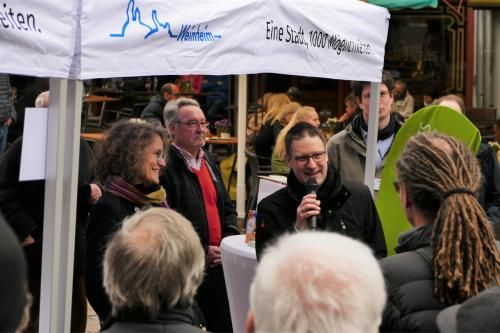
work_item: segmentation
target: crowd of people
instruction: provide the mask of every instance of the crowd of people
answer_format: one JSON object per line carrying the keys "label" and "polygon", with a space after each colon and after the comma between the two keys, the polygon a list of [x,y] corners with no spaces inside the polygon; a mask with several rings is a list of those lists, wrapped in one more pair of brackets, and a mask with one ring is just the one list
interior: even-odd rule
{"label": "crowd of people", "polygon": [[[482,144],[477,154],[458,139],[435,132],[417,134],[409,139],[396,165],[394,184],[402,209],[412,228],[399,236],[396,254],[389,257],[383,227],[371,192],[363,183],[371,87],[368,82],[352,82],[352,93],[346,97],[346,116],[342,117],[338,133],[327,140],[320,128],[320,116],[314,107],[300,104],[303,96],[295,86],[285,93],[267,94],[262,97],[262,121],[253,120],[249,145],[253,145],[260,162],[287,176],[287,186],[261,200],[257,209],[255,248],[258,264],[250,291],[250,306],[246,326],[247,332],[432,332],[499,331],[500,293],[500,193],[498,161],[488,144]],[[204,148],[213,114],[202,108],[196,99],[180,96],[179,87],[167,81],[145,109],[141,118],[116,121],[104,134],[103,140],[92,148],[82,139],[80,143],[78,194],[71,327],[71,332],[85,332],[88,301],[98,316],[102,330],[112,332],[164,331],[169,332],[233,332],[220,246],[224,237],[240,234],[235,207],[228,194],[215,156]],[[10,268],[0,272],[0,331],[38,332],[45,181],[19,181],[22,136],[10,145],[0,161],[0,266]],[[380,92],[376,171],[380,178],[386,158],[399,129],[413,112],[413,99],[403,81],[394,81],[388,72],[383,73]],[[463,101],[453,94],[432,101],[464,113]],[[47,107],[49,94],[44,92],[37,101],[39,107]]]}

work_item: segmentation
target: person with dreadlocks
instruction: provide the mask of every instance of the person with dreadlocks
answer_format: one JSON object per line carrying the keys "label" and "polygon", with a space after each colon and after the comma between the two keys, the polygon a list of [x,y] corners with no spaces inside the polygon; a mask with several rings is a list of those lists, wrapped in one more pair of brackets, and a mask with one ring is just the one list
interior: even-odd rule
{"label": "person with dreadlocks", "polygon": [[499,284],[500,259],[491,227],[477,199],[481,181],[480,167],[475,157],[465,144],[453,138],[437,133],[417,134],[409,140],[396,166],[399,179],[394,184],[399,193],[402,206],[408,219],[414,228],[400,235],[396,255],[380,260],[386,281],[388,296],[380,332],[402,331],[407,332],[438,332],[436,321],[438,312],[447,306],[460,303],[490,286]]}

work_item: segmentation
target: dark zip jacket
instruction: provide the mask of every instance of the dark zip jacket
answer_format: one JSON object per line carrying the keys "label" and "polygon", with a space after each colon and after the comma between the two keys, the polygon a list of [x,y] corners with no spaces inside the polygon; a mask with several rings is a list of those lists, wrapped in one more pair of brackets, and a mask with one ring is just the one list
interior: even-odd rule
{"label": "dark zip jacket", "polygon": [[436,318],[439,312],[446,306],[440,303],[433,293],[434,283],[434,273],[430,245],[432,230],[432,226],[426,225],[403,233],[399,238],[396,250],[398,254],[381,260],[380,264],[385,277],[388,299],[384,310],[380,332],[437,332]]}
{"label": "dark zip jacket", "polygon": [[[381,223],[372,198],[368,188],[364,185],[348,182],[343,183],[338,172],[333,166],[329,165],[327,176],[324,183],[318,189],[318,198],[321,202],[321,212],[318,218],[318,229],[335,232],[360,240],[370,246],[377,257],[385,257],[387,253],[386,245]],[[295,232],[296,211],[302,199],[306,194],[306,187],[299,182],[291,170],[287,180],[288,186],[279,190],[265,198],[259,203],[257,213],[256,242],[256,252],[259,259],[264,248],[279,236],[288,232]]]}

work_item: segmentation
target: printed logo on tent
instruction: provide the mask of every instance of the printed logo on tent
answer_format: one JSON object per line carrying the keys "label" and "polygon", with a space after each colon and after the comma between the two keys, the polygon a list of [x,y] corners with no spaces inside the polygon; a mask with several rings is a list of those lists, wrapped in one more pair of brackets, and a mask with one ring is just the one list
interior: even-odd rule
{"label": "printed logo on tent", "polygon": [[215,34],[208,30],[208,25],[192,24],[182,25],[179,33],[175,34],[172,30],[170,23],[166,21],[161,23],[158,17],[157,10],[153,9],[151,13],[152,23],[147,23],[143,21],[140,8],[135,4],[135,0],[129,0],[125,13],[126,19],[123,25],[120,33],[111,33],[109,37],[115,37],[122,38],[126,37],[127,29],[130,23],[134,23],[144,28],[145,32],[144,39],[146,39],[152,35],[162,30],[166,30],[170,38],[176,39],[177,41],[184,42],[188,41],[193,42],[211,42],[222,38],[221,34]]}

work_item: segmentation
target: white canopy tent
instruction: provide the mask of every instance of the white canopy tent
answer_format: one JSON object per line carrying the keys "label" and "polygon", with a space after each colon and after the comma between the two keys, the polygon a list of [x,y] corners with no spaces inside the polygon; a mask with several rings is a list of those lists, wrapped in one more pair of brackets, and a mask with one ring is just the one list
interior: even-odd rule
{"label": "white canopy tent", "polygon": [[358,1],[300,0],[242,0],[222,1],[208,0],[164,1],[144,0],[76,0],[70,1],[46,0],[41,7],[38,0],[18,0],[13,4],[9,2],[0,13],[0,72],[51,77],[50,87],[51,91],[48,126],[42,279],[40,331],[69,331],[71,308],[71,281],[73,266],[77,176],[82,85],[81,80],[95,78],[180,74],[238,74],[238,154],[237,205],[239,217],[244,215],[245,187],[244,160],[247,97],[246,73],[275,73],[372,82],[368,142],[368,153],[365,180],[368,187],[373,188],[380,82],[390,13],[385,9]]}

